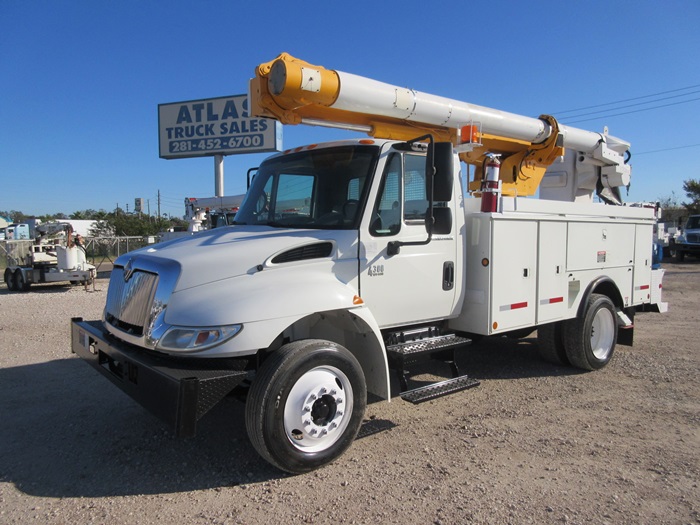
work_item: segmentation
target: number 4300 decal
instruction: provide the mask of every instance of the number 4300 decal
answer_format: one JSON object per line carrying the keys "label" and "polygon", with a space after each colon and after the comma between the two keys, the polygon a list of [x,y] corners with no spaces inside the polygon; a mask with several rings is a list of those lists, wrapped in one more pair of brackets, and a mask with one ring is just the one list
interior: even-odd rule
{"label": "number 4300 decal", "polygon": [[384,274],[384,265],[373,265],[369,267],[368,274],[370,276],[383,276]]}

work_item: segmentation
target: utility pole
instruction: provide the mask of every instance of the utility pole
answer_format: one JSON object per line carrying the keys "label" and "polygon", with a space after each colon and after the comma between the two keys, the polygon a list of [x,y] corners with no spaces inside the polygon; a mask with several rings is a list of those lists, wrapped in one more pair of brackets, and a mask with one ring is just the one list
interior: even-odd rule
{"label": "utility pole", "polygon": [[161,209],[160,205],[161,203],[160,190],[158,190],[157,195],[157,201],[158,217],[160,221],[161,215]]}

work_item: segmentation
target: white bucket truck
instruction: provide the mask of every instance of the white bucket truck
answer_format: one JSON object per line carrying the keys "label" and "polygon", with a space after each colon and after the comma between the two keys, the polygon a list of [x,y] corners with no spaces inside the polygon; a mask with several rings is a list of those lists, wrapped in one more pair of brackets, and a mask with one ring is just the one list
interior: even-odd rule
{"label": "white bucket truck", "polygon": [[[547,360],[587,370],[600,369],[611,360],[616,344],[632,344],[634,310],[661,304],[661,270],[652,270],[653,210],[592,202],[595,190],[609,190],[608,201],[614,201],[617,187],[629,184],[628,143],[610,136],[561,126],[552,117],[528,118],[404,89],[311,65],[283,55],[259,67],[249,93],[253,114],[276,118],[285,123],[339,126],[368,132],[371,138],[305,146],[274,155],[262,163],[232,226],[207,231],[187,239],[153,246],[121,256],[115,263],[102,321],[72,320],[72,350],[147,408],[172,424],[180,436],[194,435],[197,420],[236,387],[246,392],[246,428],[256,450],[268,461],[287,472],[306,472],[336,459],[351,445],[362,423],[368,392],[386,400],[396,391],[415,403],[478,384],[454,366],[454,352],[483,337],[537,333],[541,352]],[[452,364],[456,377],[415,390],[409,389],[411,366],[425,357],[440,357]],[[476,167],[470,196],[465,199],[459,160]]]}

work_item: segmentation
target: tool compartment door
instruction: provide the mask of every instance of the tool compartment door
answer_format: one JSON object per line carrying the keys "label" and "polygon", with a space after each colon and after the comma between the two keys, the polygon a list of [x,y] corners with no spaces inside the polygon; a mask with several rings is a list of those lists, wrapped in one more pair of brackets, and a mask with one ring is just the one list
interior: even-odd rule
{"label": "tool compartment door", "polygon": [[653,239],[652,226],[637,224],[635,230],[634,268],[633,285],[633,304],[647,303],[651,301],[652,261]]}
{"label": "tool compartment door", "polygon": [[538,288],[537,300],[538,304],[537,323],[541,324],[565,318],[567,310],[567,304],[566,251],[567,224],[563,222],[541,221],[539,227]]}
{"label": "tool compartment door", "polygon": [[536,320],[536,283],[538,236],[538,226],[536,221],[495,219],[492,224],[492,252],[491,263],[492,267],[491,290],[491,334],[534,325]]}

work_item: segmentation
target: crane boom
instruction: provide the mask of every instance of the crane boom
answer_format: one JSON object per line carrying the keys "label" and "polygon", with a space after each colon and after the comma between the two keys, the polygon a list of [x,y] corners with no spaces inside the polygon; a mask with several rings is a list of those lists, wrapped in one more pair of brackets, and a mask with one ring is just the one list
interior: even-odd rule
{"label": "crane boom", "polygon": [[534,195],[547,168],[568,149],[582,154],[600,169],[600,176],[605,187],[629,185],[630,169],[624,160],[631,144],[612,136],[561,125],[551,115],[533,118],[395,86],[352,74],[313,65],[283,53],[272,61],[258,66],[250,87],[251,111],[253,115],[274,118],[285,124],[308,124],[357,130],[379,138],[406,140],[431,132],[437,140],[453,142],[463,161],[476,166],[475,179],[470,188],[477,189],[483,176],[482,167],[486,154],[495,153],[502,155],[501,175],[504,194]]}

